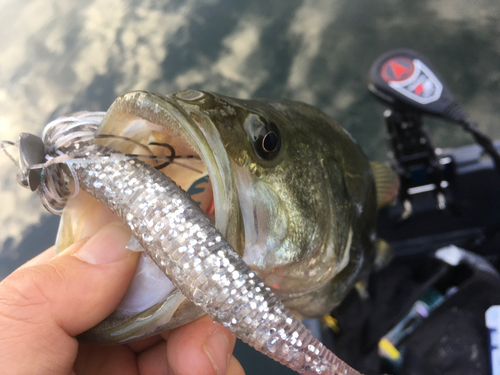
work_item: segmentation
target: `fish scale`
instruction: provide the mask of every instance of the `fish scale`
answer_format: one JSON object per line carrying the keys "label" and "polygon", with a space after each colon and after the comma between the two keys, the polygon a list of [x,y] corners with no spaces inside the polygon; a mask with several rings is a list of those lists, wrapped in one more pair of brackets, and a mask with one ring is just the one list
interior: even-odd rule
{"label": "fish scale", "polygon": [[[355,375],[359,373],[340,360],[310,333],[292,314],[231,247],[206,215],[190,197],[168,177],[140,160],[119,160],[103,157],[99,162],[77,159],[66,161],[68,165],[75,170],[81,188],[106,205],[128,225],[137,239],[155,262],[181,291],[215,321],[221,324],[242,340],[268,356],[303,374]],[[148,223],[163,223],[164,227],[157,229]]]}

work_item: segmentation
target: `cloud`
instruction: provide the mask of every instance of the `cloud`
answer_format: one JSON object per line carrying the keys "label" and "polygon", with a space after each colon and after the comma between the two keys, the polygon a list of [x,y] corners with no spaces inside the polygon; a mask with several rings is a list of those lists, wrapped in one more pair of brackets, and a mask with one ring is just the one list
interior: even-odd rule
{"label": "cloud", "polygon": [[[7,31],[3,27],[1,34],[9,32],[8,43],[1,43],[2,59],[0,69],[0,138],[15,141],[21,131],[31,132],[36,134],[41,132],[44,122],[60,103],[65,101],[64,93],[60,92],[56,86],[48,81],[45,73],[52,66],[47,59],[38,59],[36,54],[31,52],[33,35],[41,35],[49,28],[52,20],[68,10],[63,4],[57,11],[54,2],[39,3],[34,1],[12,4],[12,9],[5,14],[15,13],[16,22],[7,22],[15,28]],[[3,153],[0,156],[0,179],[2,207],[0,211],[0,250],[7,240],[11,240],[11,247],[15,247],[21,240],[26,228],[39,222],[45,211],[40,202],[37,195],[23,189],[17,184],[16,177],[17,169]],[[52,50],[57,49],[57,36],[55,32],[51,37],[47,39],[47,43],[52,44]],[[16,149],[10,150],[15,153]]]}
{"label": "cloud", "polygon": [[315,89],[310,83],[308,78],[314,61],[321,52],[321,46],[323,39],[324,32],[330,24],[334,22],[339,7],[337,2],[329,0],[306,0],[296,13],[288,32],[290,39],[298,41],[299,47],[297,52],[294,57],[287,84],[287,86],[294,94],[294,98],[312,104],[316,101]]}
{"label": "cloud", "polygon": [[268,77],[268,73],[259,54],[261,33],[267,22],[263,18],[253,15],[247,15],[240,20],[232,33],[226,36],[222,42],[223,48],[215,62],[211,63],[202,62],[192,69],[178,76],[175,80],[178,89],[184,89],[188,87],[198,86],[208,90],[216,91],[242,98],[248,98],[259,88]]}
{"label": "cloud", "polygon": [[498,19],[500,16],[500,11],[497,0],[477,0],[473,1],[467,0],[455,0],[451,1],[447,0],[435,0],[426,2],[427,6],[436,11],[439,18],[446,20],[452,20],[456,21],[465,20],[471,20],[476,23],[480,23],[487,20],[488,16],[494,16]]}
{"label": "cloud", "polygon": [[153,9],[152,5],[141,4],[136,10],[133,17],[128,17],[124,28],[119,39],[122,45],[122,50],[120,54],[116,54],[112,60],[112,70],[122,73],[122,83],[116,87],[116,94],[120,95],[132,89],[146,89],[152,81],[161,79],[162,73],[161,67],[168,54],[169,43],[181,29],[190,22],[190,15],[193,10],[195,1],[184,1],[181,6],[169,10]]}

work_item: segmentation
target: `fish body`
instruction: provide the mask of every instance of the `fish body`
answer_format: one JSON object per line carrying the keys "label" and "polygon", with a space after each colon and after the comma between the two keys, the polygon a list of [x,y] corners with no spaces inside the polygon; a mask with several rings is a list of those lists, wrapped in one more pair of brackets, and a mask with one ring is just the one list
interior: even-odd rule
{"label": "fish body", "polygon": [[[369,162],[356,142],[342,127],[316,108],[300,102],[285,100],[239,100],[214,94],[187,91],[173,95],[175,102],[191,117],[197,117],[211,138],[219,137],[228,159],[240,209],[235,214],[243,223],[236,222],[234,246],[243,258],[288,306],[303,316],[316,317],[328,313],[344,296],[354,283],[367,274],[375,257],[375,244],[376,198],[374,181]],[[262,148],[263,136],[273,133],[277,134],[279,144],[273,153],[268,153]],[[244,231],[236,230],[243,225]]]}
{"label": "fish body", "polygon": [[[174,162],[161,169],[185,190],[193,192],[193,197],[204,211],[213,218],[218,229],[242,258],[288,308],[299,316],[312,317],[324,315],[338,304],[356,282],[365,278],[372,268],[375,257],[376,188],[370,164],[358,145],[346,131],[318,109],[303,103],[284,100],[242,100],[202,91],[189,90],[165,96],[144,92],[133,92],[118,98],[110,108],[97,132],[99,144],[127,154],[145,154],[142,145],[148,146],[153,155],[168,157]],[[203,313],[178,290],[156,298],[145,307],[139,306],[137,310],[122,309],[83,336],[88,341],[105,343],[122,342],[145,336],[186,323]],[[78,238],[83,208],[64,211],[58,242],[60,251]],[[146,280],[134,287],[142,293],[151,281]]]}

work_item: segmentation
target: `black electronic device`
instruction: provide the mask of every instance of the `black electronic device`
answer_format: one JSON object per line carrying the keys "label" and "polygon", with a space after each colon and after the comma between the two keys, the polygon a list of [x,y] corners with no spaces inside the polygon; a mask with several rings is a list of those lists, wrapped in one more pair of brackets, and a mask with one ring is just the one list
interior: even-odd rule
{"label": "black electronic device", "polygon": [[368,87],[370,91],[395,108],[402,111],[413,110],[424,113],[440,116],[456,122],[463,122],[468,118],[464,109],[458,104],[450,90],[439,75],[427,60],[416,52],[408,49],[392,50],[379,57],[371,67]]}
{"label": "black electronic device", "polygon": [[498,173],[500,173],[500,155],[489,138],[481,132],[469,118],[466,111],[455,99],[449,88],[427,59],[415,51],[408,49],[397,49],[383,54],[371,66],[368,86],[369,90],[379,98],[389,104],[395,112],[403,114],[402,124],[406,123],[406,117],[414,118],[421,114],[429,114],[441,117],[461,125],[465,131],[469,132],[475,140],[493,160]]}
{"label": "black electronic device", "polygon": [[[389,105],[390,109],[384,112],[392,163],[401,181],[400,193],[394,205],[380,211],[378,234],[390,242],[396,255],[415,254],[435,250],[442,246],[455,244],[491,257],[497,262],[496,248],[500,245],[500,236],[496,235],[500,228],[500,185],[497,173],[500,169],[500,157],[497,149],[488,137],[478,131],[469,119],[465,110],[458,104],[449,88],[428,60],[417,52],[407,49],[397,49],[384,54],[375,61],[371,67],[368,88],[375,95]],[[423,123],[424,114],[438,116],[460,124],[472,134],[481,147],[473,145],[444,152],[435,147]],[[485,151],[490,155],[494,163],[483,157]]]}

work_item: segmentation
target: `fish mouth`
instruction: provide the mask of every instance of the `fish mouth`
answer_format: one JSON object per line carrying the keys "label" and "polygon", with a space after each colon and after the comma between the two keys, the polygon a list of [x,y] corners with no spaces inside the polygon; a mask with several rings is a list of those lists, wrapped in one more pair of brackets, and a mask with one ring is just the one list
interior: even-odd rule
{"label": "fish mouth", "polygon": [[[230,161],[218,135],[218,130],[207,117],[202,118],[203,115],[194,104],[190,106],[188,101],[197,99],[206,94],[193,90],[188,90],[166,96],[143,91],[130,92],[118,98],[109,109],[97,134],[101,139],[97,139],[97,143],[127,154],[144,156],[143,160],[148,162],[171,178],[192,197],[215,223],[220,232],[225,236],[231,236],[229,223],[234,206],[236,197],[231,176]],[[156,159],[151,159],[149,154],[137,144],[145,146]],[[107,136],[119,136],[115,138]]]}
{"label": "fish mouth", "polygon": [[[242,249],[239,234],[238,200],[231,173],[230,161],[223,145],[217,128],[196,104],[205,94],[198,91],[189,90],[166,96],[140,91],[128,93],[116,99],[109,109],[100,127],[96,133],[96,143],[127,154],[137,155],[142,159],[166,174],[191,196],[215,223],[218,229],[241,255]],[[196,307],[180,293],[147,256],[143,255],[140,263],[149,267],[145,270],[138,270],[127,293],[117,310],[104,321],[80,337],[82,341],[108,344],[113,343],[121,343],[144,337],[185,324],[201,315],[201,310]],[[142,297],[145,289],[152,294],[151,298]],[[151,278],[144,279],[144,273],[152,273]],[[170,284],[160,291],[159,284]],[[144,302],[131,301],[137,297]]]}

